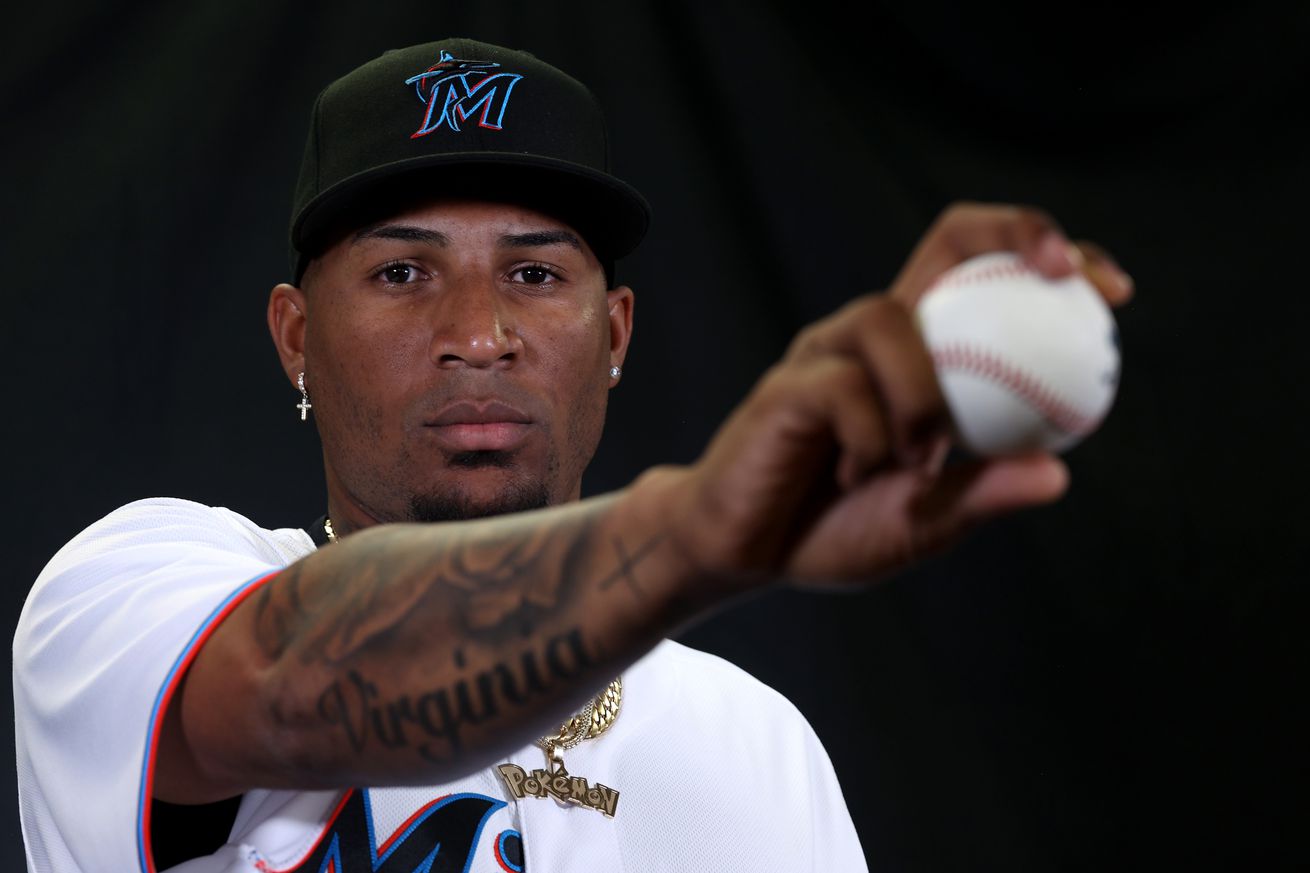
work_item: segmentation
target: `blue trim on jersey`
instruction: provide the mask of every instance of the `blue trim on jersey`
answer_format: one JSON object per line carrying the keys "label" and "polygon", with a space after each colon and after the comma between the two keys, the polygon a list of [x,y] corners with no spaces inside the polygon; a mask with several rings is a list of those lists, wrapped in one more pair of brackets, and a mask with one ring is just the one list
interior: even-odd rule
{"label": "blue trim on jersey", "polygon": [[319,873],[326,873],[330,868],[338,873],[344,873],[344,865],[341,859],[338,834],[334,833],[328,850],[320,867]]}
{"label": "blue trim on jersey", "polygon": [[521,848],[522,846],[522,836],[517,830],[509,829],[500,833],[497,840],[496,849],[496,857],[501,866],[513,873],[523,873],[524,867],[515,864],[506,857],[504,847],[504,843],[508,837],[513,836],[519,838]]}
{"label": "blue trim on jersey", "polygon": [[138,855],[141,873],[150,873],[154,868],[146,852],[147,836],[145,832],[145,811],[149,799],[146,795],[152,760],[152,752],[155,742],[155,730],[159,711],[166,693],[171,686],[178,669],[189,660],[196,643],[212,629],[210,625],[228,608],[231,603],[256,583],[278,573],[280,569],[262,573],[246,581],[226,597],[210,614],[194,633],[170,669],[161,686],[151,709],[139,790],[137,825],[138,841]]}

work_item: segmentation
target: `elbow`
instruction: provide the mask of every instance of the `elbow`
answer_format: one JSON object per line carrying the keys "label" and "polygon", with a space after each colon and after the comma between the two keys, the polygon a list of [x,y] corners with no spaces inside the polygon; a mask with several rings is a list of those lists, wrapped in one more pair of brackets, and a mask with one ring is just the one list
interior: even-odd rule
{"label": "elbow", "polygon": [[235,795],[256,788],[305,790],[335,786],[331,758],[316,700],[322,694],[313,690],[314,679],[301,670],[294,670],[281,658],[263,665],[244,660],[211,659],[203,664],[199,658],[179,690],[180,699],[173,704],[179,711],[178,735],[188,764],[189,778],[211,800]]}
{"label": "elbow", "polygon": [[[252,681],[246,735],[251,740],[241,764],[253,781],[251,787],[308,790],[343,787],[347,780],[341,772],[342,749],[338,733],[331,730],[335,712],[336,684],[326,676],[298,665],[287,664],[285,658],[258,672]],[[337,720],[344,721],[344,712]]]}

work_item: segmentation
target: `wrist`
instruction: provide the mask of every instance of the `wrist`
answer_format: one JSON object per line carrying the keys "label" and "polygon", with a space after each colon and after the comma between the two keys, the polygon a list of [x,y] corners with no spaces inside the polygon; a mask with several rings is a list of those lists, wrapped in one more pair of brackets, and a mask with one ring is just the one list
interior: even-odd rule
{"label": "wrist", "polygon": [[685,623],[748,591],[761,587],[767,574],[750,571],[733,562],[730,549],[723,548],[721,526],[715,523],[712,508],[707,505],[701,493],[703,483],[693,467],[664,465],[647,469],[628,489],[628,502],[636,524],[661,532],[661,549],[669,575],[669,588],[665,593],[672,621],[677,624]]}

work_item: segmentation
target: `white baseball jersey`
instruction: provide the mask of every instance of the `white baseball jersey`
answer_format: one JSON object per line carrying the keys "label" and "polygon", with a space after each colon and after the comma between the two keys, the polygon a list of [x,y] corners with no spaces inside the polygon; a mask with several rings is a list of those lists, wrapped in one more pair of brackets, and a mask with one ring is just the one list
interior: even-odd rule
{"label": "white baseball jersey", "polygon": [[[491,871],[863,871],[867,866],[829,760],[805,719],[782,696],[720,659],[666,640],[625,672],[622,710],[609,731],[564,753],[565,764],[593,804],[563,802],[532,776],[547,763],[535,745],[505,757],[507,781],[495,767],[440,786],[311,791],[252,790],[244,796],[226,846],[171,869],[188,873],[487,873]],[[39,873],[154,871],[149,822],[154,759],[162,715],[182,675],[206,638],[232,609],[280,569],[316,548],[303,529],[265,530],[232,511],[174,499],[150,499],[129,504],[87,528],[53,557],[30,592],[14,640],[14,677],[18,782],[28,869]],[[609,805],[613,818],[593,807]]]}

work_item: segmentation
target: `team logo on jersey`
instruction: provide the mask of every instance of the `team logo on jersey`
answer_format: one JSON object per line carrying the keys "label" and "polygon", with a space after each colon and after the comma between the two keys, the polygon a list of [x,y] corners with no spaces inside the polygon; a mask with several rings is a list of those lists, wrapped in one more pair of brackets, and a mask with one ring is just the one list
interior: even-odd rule
{"label": "team logo on jersey", "polygon": [[414,84],[419,101],[427,106],[420,127],[410,138],[422,137],[444,126],[455,132],[461,131],[461,123],[475,116],[479,127],[500,130],[513,88],[523,75],[506,72],[493,72],[499,63],[454,58],[449,52],[442,50],[439,61],[427,70],[406,80],[406,84]]}
{"label": "team logo on jersey", "polygon": [[[506,804],[502,801],[476,793],[460,793],[438,798],[419,809],[379,845],[376,839],[369,794],[366,790],[350,790],[340,803],[310,856],[292,869],[274,871],[262,861],[256,866],[265,873],[431,873],[468,871],[477,852],[480,835],[489,818]],[[522,839],[517,831],[507,830],[496,836],[493,851],[495,860],[502,869],[516,873],[524,869]]]}

